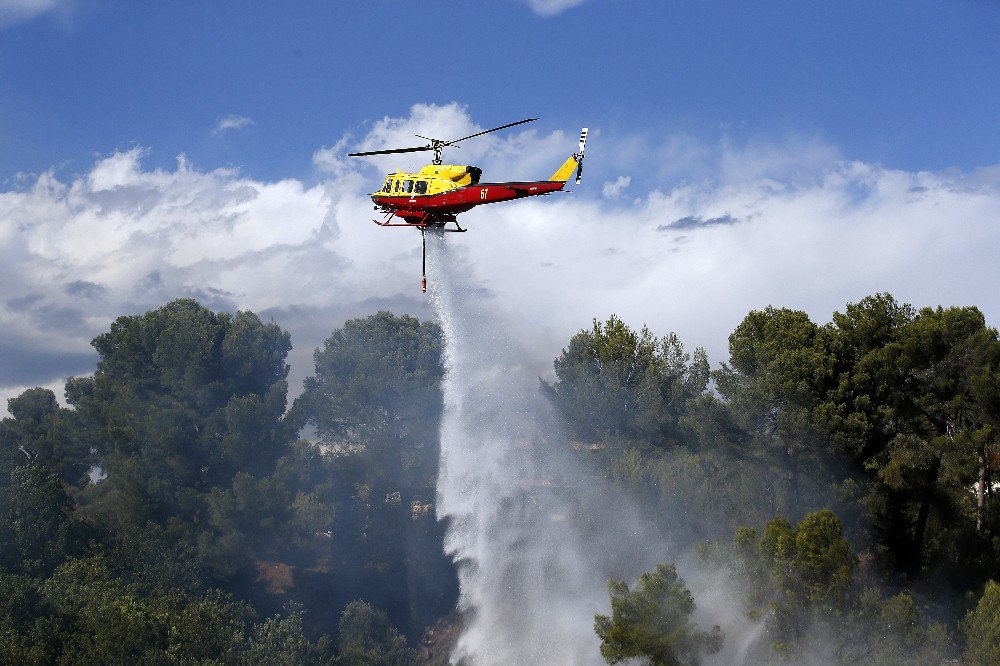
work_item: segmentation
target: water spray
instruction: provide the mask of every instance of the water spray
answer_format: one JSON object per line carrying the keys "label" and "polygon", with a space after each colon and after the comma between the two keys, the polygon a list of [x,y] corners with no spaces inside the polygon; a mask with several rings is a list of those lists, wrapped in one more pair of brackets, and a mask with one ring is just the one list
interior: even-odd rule
{"label": "water spray", "polygon": [[427,244],[430,284],[429,299],[445,337],[445,409],[441,429],[441,452],[436,507],[438,518],[450,520],[444,546],[458,564],[463,631],[450,658],[474,665],[515,664],[601,664],[599,642],[593,630],[594,613],[607,612],[606,580],[637,575],[662,559],[667,548],[653,535],[635,536],[644,531],[633,512],[581,466],[562,433],[558,418],[538,390],[538,371],[523,365],[524,354],[487,291],[467,287],[470,270],[462,260],[462,248],[446,244],[444,234],[431,234]]}

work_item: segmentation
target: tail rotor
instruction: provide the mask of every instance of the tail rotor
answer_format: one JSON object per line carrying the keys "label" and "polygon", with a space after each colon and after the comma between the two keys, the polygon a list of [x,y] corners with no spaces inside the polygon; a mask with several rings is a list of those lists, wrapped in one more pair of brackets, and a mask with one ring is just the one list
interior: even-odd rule
{"label": "tail rotor", "polygon": [[582,128],[579,144],[579,149],[576,155],[577,161],[578,163],[576,175],[576,184],[580,184],[582,179],[584,156],[585,148],[588,132],[588,128]]}

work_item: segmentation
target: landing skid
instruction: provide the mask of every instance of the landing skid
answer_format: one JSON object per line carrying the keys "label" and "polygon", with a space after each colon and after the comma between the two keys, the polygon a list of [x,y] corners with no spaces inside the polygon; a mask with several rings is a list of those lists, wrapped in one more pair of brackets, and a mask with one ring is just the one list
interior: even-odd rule
{"label": "landing skid", "polygon": [[[444,219],[434,219],[430,213],[426,214],[413,222],[392,222],[395,215],[395,211],[389,211],[384,219],[381,221],[373,219],[373,222],[379,226],[386,227],[396,227],[419,228],[424,229],[431,228],[435,228],[451,232],[466,232],[459,224],[455,218],[451,217]],[[454,224],[455,228],[451,229],[446,226],[450,223]]]}

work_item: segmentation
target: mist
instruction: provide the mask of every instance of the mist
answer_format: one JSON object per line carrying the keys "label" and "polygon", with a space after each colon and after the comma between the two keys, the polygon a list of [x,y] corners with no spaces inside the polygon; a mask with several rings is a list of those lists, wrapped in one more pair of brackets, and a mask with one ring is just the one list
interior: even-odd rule
{"label": "mist", "polygon": [[495,309],[490,294],[470,287],[463,277],[471,269],[444,233],[428,232],[429,291],[434,315],[444,331],[446,376],[443,384],[445,408],[441,429],[441,463],[438,481],[437,517],[451,521],[444,546],[457,561],[461,588],[460,609],[465,615],[465,629],[451,657],[473,664],[553,663],[602,664],[593,627],[594,615],[607,605],[605,583],[609,577],[632,576],[670,555],[670,544],[646,526],[635,510],[573,456],[558,416],[539,392],[536,370],[521,361],[528,356]]}
{"label": "mist", "polygon": [[[445,373],[436,514],[448,523],[444,548],[458,566],[462,631],[451,653],[452,664],[548,663],[603,664],[594,615],[609,613],[608,580],[631,584],[659,563],[673,563],[696,603],[690,618],[701,631],[721,626],[724,636],[722,649],[701,659],[706,664],[755,664],[782,658],[786,663],[817,664],[881,654],[947,655],[946,630],[929,624],[904,593],[908,588],[889,583],[869,563],[852,589],[868,588],[860,603],[882,617],[868,624],[816,615],[806,607],[781,607],[779,581],[767,582],[757,593],[776,600],[751,613],[752,586],[762,584],[741,574],[747,565],[728,545],[739,525],[761,529],[771,518],[786,517],[792,525],[832,506],[844,519],[851,550],[869,551],[872,524],[846,501],[836,482],[855,473],[832,455],[801,459],[789,452],[770,452],[755,460],[716,440],[703,450],[692,432],[661,453],[658,471],[638,470],[648,480],[637,485],[622,478],[621,466],[635,445],[610,438],[576,439],[566,418],[539,388],[539,369],[532,359],[531,338],[521,337],[530,324],[512,319],[493,294],[467,279],[475,271],[457,237],[438,231],[427,231],[429,298],[434,320],[443,328]],[[929,637],[892,647],[885,631],[899,631],[899,611]],[[797,626],[796,653],[779,657],[784,622]],[[690,472],[691,459],[717,467]],[[821,439],[811,445],[823,450],[832,445]],[[942,614],[955,618],[959,609],[951,608]],[[942,594],[937,603],[952,603]]]}

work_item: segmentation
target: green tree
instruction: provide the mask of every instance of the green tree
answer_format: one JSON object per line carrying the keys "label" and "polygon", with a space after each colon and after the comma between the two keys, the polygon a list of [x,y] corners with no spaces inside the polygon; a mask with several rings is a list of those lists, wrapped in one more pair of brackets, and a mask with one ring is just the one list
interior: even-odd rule
{"label": "green tree", "polygon": [[828,510],[822,510],[808,515],[793,529],[786,523],[779,520],[773,521],[765,529],[761,544],[765,556],[774,562],[772,570],[784,594],[791,595],[817,607],[842,606],[845,602],[853,574],[857,567],[857,560],[843,535],[842,523],[834,513]]}
{"label": "green tree", "polygon": [[952,515],[956,491],[962,492],[975,478],[975,469],[966,463],[978,446],[973,433],[983,426],[982,416],[975,411],[971,383],[996,347],[997,332],[986,327],[982,313],[976,308],[939,308],[923,308],[898,343],[886,347],[891,362],[889,368],[897,388],[892,404],[899,419],[899,434],[884,459],[878,480],[896,491],[904,493],[912,512],[911,546],[904,561],[908,572],[916,573],[923,564],[931,512],[937,510],[942,517]]}
{"label": "green tree", "polygon": [[60,408],[52,390],[40,388],[32,388],[8,400],[8,410],[12,416],[0,420],[0,467],[7,469],[12,466],[29,462],[42,466],[56,474],[67,484],[80,485],[87,482],[87,473],[92,463],[87,440],[76,433],[79,429],[72,411]]}
{"label": "green tree", "polygon": [[300,406],[307,422],[315,426],[324,439],[335,442],[378,435],[389,428],[397,436],[406,436],[409,429],[418,428],[413,439],[425,437],[436,428],[443,405],[440,383],[443,376],[441,329],[435,324],[382,311],[372,316],[349,320],[332,334],[315,353],[315,375],[307,379]]}
{"label": "green tree", "polygon": [[987,582],[983,593],[976,607],[968,612],[962,623],[962,630],[966,637],[965,660],[974,666],[984,666],[1000,663],[1000,586],[993,580]]}
{"label": "green tree", "polygon": [[42,467],[33,464],[14,468],[5,479],[0,479],[0,570],[30,574],[48,573],[65,558],[78,552],[82,548],[83,526],[72,521],[70,515],[74,506],[57,476]]}
{"label": "green tree", "polygon": [[887,596],[875,589],[866,589],[860,594],[855,609],[850,616],[832,626],[833,635],[837,636],[835,655],[837,662],[844,664],[870,664],[874,666],[893,666],[900,663],[933,666],[948,662],[955,655],[950,632],[943,623],[923,623],[916,601],[906,592]]}
{"label": "green tree", "polygon": [[831,384],[834,361],[827,336],[822,328],[813,323],[805,312],[768,306],[764,311],[751,311],[729,337],[730,361],[713,374],[719,393],[725,401],[725,414],[707,414],[721,420],[723,432],[736,439],[733,455],[750,456],[764,468],[762,472],[774,484],[778,512],[787,515],[815,505],[815,498],[833,496],[838,482],[835,471],[837,467],[829,450],[826,425],[817,415],[817,404]]}
{"label": "green tree", "polygon": [[858,561],[842,533],[842,522],[833,512],[822,510],[808,515],[795,526],[780,517],[771,520],[760,535],[756,530],[744,527],[737,530],[732,549],[732,580],[741,591],[750,617],[763,619],[773,652],[783,660],[807,653],[819,661],[848,664],[860,663],[886,665],[899,663],[940,664],[952,654],[951,636],[944,624],[923,622],[916,601],[907,593],[887,595],[875,588],[859,590],[855,583]]}
{"label": "green tree", "polygon": [[983,529],[983,512],[968,511],[965,490],[987,473],[986,444],[995,401],[989,400],[989,368],[997,366],[1000,355],[996,330],[987,327],[981,312],[974,308],[924,308],[915,314],[909,306],[900,306],[887,295],[878,295],[848,308],[846,315],[835,314],[831,333],[839,358],[839,382],[816,409],[829,425],[835,445],[869,476],[870,490],[864,504],[877,525],[879,546],[891,562],[915,577],[927,560],[926,544],[931,543],[937,560],[950,557],[957,561],[965,558],[947,553],[956,544],[970,541],[962,535]]}
{"label": "green tree", "polygon": [[594,320],[592,328],[576,334],[553,364],[557,380],[554,384],[543,383],[543,388],[579,436],[591,439],[611,437],[643,438],[661,445],[665,440],[675,444],[682,439],[680,419],[688,401],[704,393],[709,382],[709,365],[703,349],[697,349],[692,357],[685,352],[682,344],[674,333],[657,340],[646,327],[636,332],[613,314],[605,323]]}
{"label": "green tree", "polygon": [[[712,453],[714,467],[723,467],[719,476],[732,485],[734,497],[720,496],[719,505],[733,504],[748,507],[730,513],[724,529],[733,530],[733,520],[743,521],[745,511],[756,512],[761,521],[778,513],[797,520],[810,511],[829,505],[851,517],[848,507],[859,513],[855,503],[860,492],[853,476],[844,477],[844,465],[830,445],[829,428],[818,410],[825,395],[835,383],[836,358],[828,332],[814,323],[804,311],[771,307],[749,313],[729,337],[730,360],[712,374],[720,397],[706,396],[692,403],[686,422],[691,423],[702,450]],[[724,538],[720,530],[710,536]]]}
{"label": "green tree", "polygon": [[110,331],[93,340],[101,359],[93,378],[73,380],[67,386],[67,397],[86,427],[93,432],[100,460],[109,477],[99,485],[89,487],[82,500],[90,512],[122,526],[143,526],[150,521],[193,539],[200,531],[203,545],[211,550],[213,540],[204,538],[210,496],[228,491],[239,474],[260,478],[273,471],[280,456],[286,452],[292,436],[282,419],[286,404],[286,355],[290,347],[289,336],[274,323],[264,324],[252,312],[214,313],[186,298],[139,316],[120,317],[112,325]]}
{"label": "green tree", "polygon": [[338,666],[409,666],[418,663],[415,652],[407,646],[405,638],[392,627],[385,613],[362,601],[354,601],[346,606],[341,616],[338,627]]}
{"label": "green tree", "polygon": [[774,647],[780,651],[790,650],[816,619],[833,620],[841,616],[851,608],[850,593],[857,560],[843,535],[841,520],[830,510],[821,510],[808,515],[794,527],[784,518],[776,518],[767,523],[762,534],[751,528],[738,528],[734,541],[733,579],[742,590],[749,610],[758,615],[767,613]]}
{"label": "green tree", "polygon": [[151,587],[133,579],[129,572],[120,568],[121,562],[104,554],[64,562],[46,580],[0,574],[0,662],[5,663],[43,664],[56,663],[103,664],[326,664],[333,660],[329,639],[311,642],[303,631],[301,609],[291,606],[285,615],[258,622],[252,608],[216,590],[182,590]]}
{"label": "green tree", "polygon": [[173,662],[183,664],[203,663],[224,664],[239,663],[243,660],[248,626],[253,618],[253,613],[248,605],[233,602],[218,592],[209,592],[203,596],[179,602],[177,607],[171,610],[170,622],[167,628],[165,653]]}
{"label": "green tree", "polygon": [[633,590],[623,581],[609,581],[612,611],[611,616],[595,615],[595,630],[601,641],[600,652],[608,664],[615,664],[630,658],[647,658],[656,666],[700,663],[702,656],[721,650],[724,638],[718,625],[709,633],[699,631],[688,619],[694,609],[693,597],[677,574],[674,565],[658,564],[654,572],[641,575]]}
{"label": "green tree", "polygon": [[[998,451],[997,441],[1000,436],[1000,358],[993,356],[988,358],[981,369],[971,379],[971,391],[974,407],[984,420],[985,426],[978,434],[978,450],[976,454],[977,473],[976,488],[976,530],[981,538],[996,534],[999,528],[989,520],[988,504],[995,501],[990,490],[992,486],[995,463],[993,461]],[[999,576],[1000,572],[991,572]]]}
{"label": "green tree", "polygon": [[[444,554],[443,539],[444,525],[435,521],[430,510],[436,497],[440,420],[443,409],[442,331],[437,325],[383,311],[371,316],[350,320],[332,333],[315,355],[315,375],[305,381],[305,390],[294,406],[295,419],[314,427],[332,462],[342,470],[337,490],[341,499],[332,523],[332,540],[338,547],[334,555],[344,569],[356,572],[357,587],[338,591],[377,600],[392,611],[394,621],[412,637],[453,608],[457,595],[457,576],[451,559]],[[307,503],[299,502],[300,511],[306,511]]]}
{"label": "green tree", "polygon": [[281,666],[310,666],[331,663],[330,642],[326,636],[316,643],[309,641],[303,630],[303,612],[301,606],[293,603],[285,608],[286,613],[285,617],[275,616],[261,623],[256,627],[248,649],[244,655],[242,663],[264,666],[276,665]]}
{"label": "green tree", "polygon": [[812,322],[805,312],[769,307],[764,310],[749,313],[729,338],[730,361],[715,376],[720,392],[744,420],[745,428],[763,444],[782,441],[779,445],[787,449],[801,442],[808,444],[814,425],[811,418],[811,410],[817,397],[830,382],[832,359],[822,329]]}
{"label": "green tree", "polygon": [[[816,327],[802,311],[772,308],[750,313],[730,337],[730,362],[714,375],[725,405],[701,420],[700,432],[738,440],[745,453],[769,467],[768,477],[789,479],[789,493],[776,493],[781,514],[810,503],[805,497],[826,497],[853,527],[864,514],[876,528],[869,534],[851,534],[874,542],[881,561],[917,577],[927,563],[947,564],[952,576],[975,577],[992,568],[981,556],[970,569],[970,551],[981,550],[975,536],[988,537],[985,490],[989,467],[989,449],[1000,401],[992,397],[1000,383],[991,381],[991,369],[1000,366],[997,335],[976,308],[924,308],[918,312],[887,294],[875,294],[834,314],[831,325]],[[967,488],[975,484],[982,489],[976,511],[969,511]],[[719,423],[713,430],[703,424]]]}
{"label": "green tree", "polygon": [[898,343],[904,332],[912,323],[916,313],[910,305],[898,303],[891,295],[879,293],[846,306],[844,313],[834,311],[831,324],[826,327],[835,361],[836,385],[817,408],[831,428],[837,447],[863,463],[887,446],[892,437],[892,393],[895,387],[882,368],[886,361],[883,351],[889,345]]}

